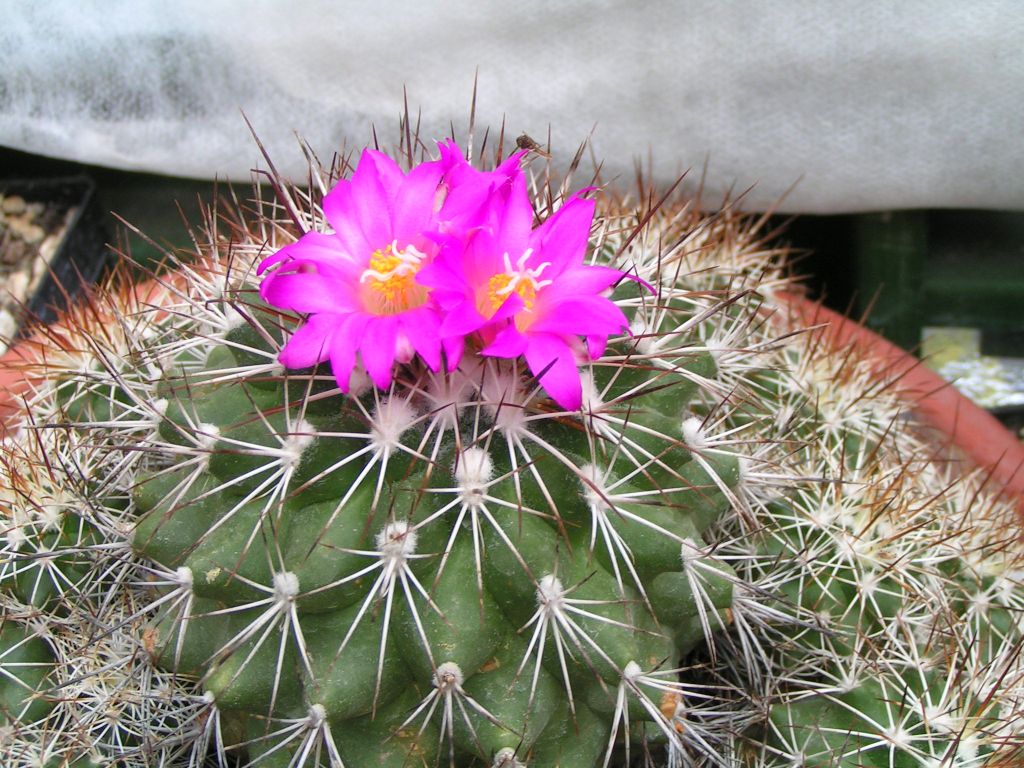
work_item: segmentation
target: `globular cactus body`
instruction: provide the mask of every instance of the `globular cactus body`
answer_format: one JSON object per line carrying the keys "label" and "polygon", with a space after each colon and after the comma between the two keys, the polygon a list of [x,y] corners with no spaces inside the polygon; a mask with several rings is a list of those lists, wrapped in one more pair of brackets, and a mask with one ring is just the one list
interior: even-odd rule
{"label": "globular cactus body", "polygon": [[[271,353],[282,319],[267,307],[250,306],[248,324],[230,332],[199,359],[185,353],[156,389],[168,399],[157,433],[178,451],[139,478],[133,494],[139,520],[132,539],[135,552],[173,572],[195,602],[190,613],[170,617],[160,624],[161,663],[203,678],[226,719],[267,723],[266,716],[301,718],[314,706],[336,732],[351,733],[338,750],[343,757],[361,737],[360,717],[383,721],[357,749],[364,755],[379,749],[399,766],[409,757],[379,737],[380,727],[420,729],[431,721],[426,711],[406,724],[409,707],[391,705],[402,697],[458,697],[450,735],[459,754],[488,761],[504,749],[531,755],[537,742],[563,747],[546,729],[575,731],[574,717],[595,722],[603,746],[617,713],[616,692],[629,665],[656,671],[703,640],[702,626],[716,628],[731,601],[734,572],[707,553],[700,533],[730,505],[722,490],[737,482],[736,460],[709,458],[705,470],[692,463],[681,432],[688,410],[679,396],[696,388],[681,373],[638,365],[623,383],[595,363],[594,383],[629,394],[633,418],[609,420],[599,431],[582,418],[530,399],[514,363],[469,357],[450,376],[465,380],[460,397],[444,403],[429,391],[434,374],[421,370],[418,389],[399,387],[386,395],[371,389],[354,399],[331,391],[329,370],[239,377],[235,348]],[[706,375],[713,374],[713,362],[698,353],[691,362]],[[703,568],[702,587],[694,590],[693,569]],[[610,354],[634,354],[628,341]],[[437,747],[425,738],[415,740],[419,750]]]}
{"label": "globular cactus body", "polygon": [[[1013,539],[1010,508],[921,455],[927,444],[901,420],[899,405],[855,354],[835,353],[772,316],[772,293],[782,284],[778,255],[759,246],[755,225],[729,211],[705,219],[688,207],[648,212],[608,203],[596,220],[586,264],[631,274],[588,306],[611,300],[629,327],[579,359],[581,405],[567,408],[536,358],[491,356],[474,340],[452,367],[401,354],[388,387],[358,367],[342,375],[325,359],[285,369],[278,358],[311,319],[260,300],[255,265],[308,231],[325,230],[320,199],[279,182],[280,203],[210,221],[200,256],[141,295],[113,292],[69,317],[25,370],[34,383],[19,429],[4,442],[3,624],[0,631],[1,742],[13,765],[252,765],[272,767],[457,765],[583,768],[614,765],[975,766],[1011,758],[1022,745],[1021,557]],[[369,286],[391,302],[419,289],[402,281],[425,253],[397,242],[373,255]],[[526,254],[483,294],[482,305],[518,290],[524,305],[538,299],[550,267],[528,265]],[[551,189],[535,198],[537,219],[584,207]],[[317,169],[313,177],[323,192],[336,177]]]}

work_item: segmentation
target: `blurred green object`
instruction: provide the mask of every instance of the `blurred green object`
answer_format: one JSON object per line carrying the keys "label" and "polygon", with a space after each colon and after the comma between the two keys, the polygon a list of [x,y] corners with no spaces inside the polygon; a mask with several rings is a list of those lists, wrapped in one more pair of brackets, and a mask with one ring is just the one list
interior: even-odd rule
{"label": "blurred green object", "polygon": [[859,306],[863,309],[872,301],[866,324],[907,349],[919,348],[924,326],[977,328],[982,332],[981,353],[995,356],[1024,357],[1024,216],[1019,212],[969,211],[901,211],[856,216],[854,244],[854,258]]}
{"label": "blurred green object", "polygon": [[[112,237],[110,245],[118,251],[129,255],[134,263],[144,268],[152,268],[164,260],[166,251],[193,248],[186,221],[196,224],[202,221],[201,209],[212,202],[218,190],[223,194],[229,190],[229,183],[164,176],[115,170],[33,155],[0,146],[0,178],[29,178],[38,179],[74,176],[85,176],[95,184],[102,228]],[[252,187],[249,179],[235,179],[241,200],[252,197]],[[132,230],[146,233],[144,237]]]}

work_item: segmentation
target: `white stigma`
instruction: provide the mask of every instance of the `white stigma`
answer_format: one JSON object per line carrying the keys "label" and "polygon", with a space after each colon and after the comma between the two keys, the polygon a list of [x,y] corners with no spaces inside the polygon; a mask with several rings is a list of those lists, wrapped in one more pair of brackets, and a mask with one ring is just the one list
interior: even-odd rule
{"label": "white stigma", "polygon": [[462,502],[468,506],[475,507],[482,505],[486,492],[486,487],[493,473],[493,463],[487,451],[475,446],[464,450],[460,456],[454,473]]}
{"label": "white stigma", "polygon": [[395,257],[398,261],[397,265],[385,272],[369,269],[364,270],[360,277],[360,284],[369,280],[386,281],[393,277],[401,277],[416,274],[423,260],[427,258],[426,254],[411,245],[407,245],[405,249],[400,250],[397,245],[397,239],[392,241],[389,247],[390,256]]}
{"label": "white stigma", "polygon": [[553,283],[553,280],[537,280],[541,275],[552,263],[544,262],[534,269],[526,267],[526,263],[533,252],[533,248],[527,248],[525,252],[521,255],[513,268],[509,252],[505,252],[503,256],[503,263],[505,274],[511,278],[508,284],[494,293],[499,296],[509,296],[518,289],[521,284],[526,283],[534,292]]}

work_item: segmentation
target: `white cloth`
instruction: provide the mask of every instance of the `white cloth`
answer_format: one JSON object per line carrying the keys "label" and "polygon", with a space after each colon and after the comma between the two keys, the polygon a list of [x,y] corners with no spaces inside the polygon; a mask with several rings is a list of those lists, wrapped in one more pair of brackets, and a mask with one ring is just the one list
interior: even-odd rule
{"label": "white cloth", "polygon": [[523,132],[544,141],[550,127],[558,156],[569,157],[593,129],[594,154],[623,186],[633,184],[635,163],[653,158],[653,178],[664,185],[688,167],[695,183],[707,162],[707,199],[755,184],[744,205],[748,210],[772,206],[793,183],[782,210],[829,212],[915,207],[1024,208],[1024,2],[1011,0],[865,2],[617,0],[453,0],[443,3],[403,0],[361,4],[322,0],[55,0],[45,3],[4,0],[0,28],[0,145],[103,165],[189,176],[245,179],[260,157],[240,114],[245,111],[281,171],[301,178],[304,161],[294,138],[297,132],[324,158],[346,142],[350,150],[370,141],[371,123],[388,142],[394,137],[406,86],[412,111],[422,115],[421,135],[435,139],[465,128],[475,71],[479,70],[478,125],[497,129],[503,117],[511,138]]}

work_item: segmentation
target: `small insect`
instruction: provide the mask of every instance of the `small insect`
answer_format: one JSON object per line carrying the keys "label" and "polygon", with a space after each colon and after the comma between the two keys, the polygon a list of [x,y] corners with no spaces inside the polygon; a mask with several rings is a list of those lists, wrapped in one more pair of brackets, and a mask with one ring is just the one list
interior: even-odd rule
{"label": "small insect", "polygon": [[544,150],[542,146],[526,133],[522,133],[516,140],[516,147],[521,150],[526,150],[545,158],[551,158],[550,153]]}

